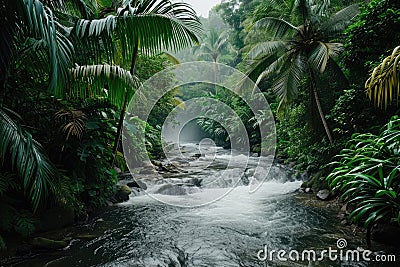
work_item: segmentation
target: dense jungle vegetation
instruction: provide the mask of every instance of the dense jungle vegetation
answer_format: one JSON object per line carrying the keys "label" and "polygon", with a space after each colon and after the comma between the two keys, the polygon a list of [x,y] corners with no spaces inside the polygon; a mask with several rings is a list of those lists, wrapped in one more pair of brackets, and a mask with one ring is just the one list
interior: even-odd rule
{"label": "dense jungle vegetation", "polygon": [[[74,214],[75,220],[82,220],[97,207],[105,206],[116,190],[117,171],[126,171],[121,145],[123,122],[128,102],[140,84],[159,71],[178,63],[172,54],[182,61],[202,60],[226,64],[246,73],[259,87],[268,100],[275,117],[277,133],[277,156],[301,172],[307,172],[316,187],[329,187],[345,201],[356,205],[349,218],[369,229],[376,223],[400,224],[400,120],[397,116],[400,90],[400,2],[396,0],[347,1],[337,0],[225,0],[211,11],[208,19],[198,17],[192,8],[184,3],[165,0],[64,0],[60,1],[34,0],[1,0],[0,58],[0,249],[6,248],[6,239],[17,234],[26,237],[42,229],[41,218],[50,209],[58,208]],[[136,122],[146,129],[147,149],[135,155],[139,163],[147,152],[153,158],[161,157],[161,126],[172,107],[189,97],[207,96],[225,102],[240,116],[248,132],[252,151],[259,154],[261,142],[258,125],[269,115],[260,110],[257,115],[236,95],[218,87],[208,90],[207,85],[194,84],[165,95],[160,101],[147,122]],[[225,146],[230,145],[226,130],[212,120],[200,119],[196,122],[206,134]]]}

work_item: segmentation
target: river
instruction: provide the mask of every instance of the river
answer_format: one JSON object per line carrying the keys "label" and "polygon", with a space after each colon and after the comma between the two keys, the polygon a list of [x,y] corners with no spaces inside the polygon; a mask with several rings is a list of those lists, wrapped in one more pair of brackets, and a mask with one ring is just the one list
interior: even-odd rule
{"label": "river", "polygon": [[[229,186],[232,181],[206,182],[210,180],[215,181],[232,157],[241,157],[240,153],[231,155],[231,151],[217,147],[211,164],[203,157],[183,167],[184,172],[171,175],[164,180],[185,190],[170,191],[163,195],[157,193],[163,185],[158,182],[150,183],[151,175],[147,175],[148,191],[153,193],[153,197],[146,194],[132,195],[127,202],[110,207],[100,214],[101,220],[89,229],[98,237],[88,241],[74,240],[66,250],[20,263],[14,266],[44,266],[48,267],[95,266],[163,266],[167,267],[190,266],[359,266],[383,266],[337,259],[333,260],[325,257],[322,261],[301,260],[302,250],[314,250],[318,253],[329,248],[337,249],[337,239],[347,240],[346,249],[356,250],[365,245],[360,237],[338,224],[337,211],[305,205],[297,191],[302,183],[293,172],[278,163],[273,165],[266,180],[256,192],[250,194],[246,182],[241,179],[235,188],[219,200],[197,207],[178,207],[196,205],[202,200],[210,201],[210,195],[219,194]],[[265,258],[264,248],[271,250],[299,251],[300,259],[278,260],[275,254],[273,258]],[[258,160],[258,157],[250,157],[246,173],[247,179]],[[197,187],[184,182],[194,178],[201,179],[203,186]],[[195,144],[185,144],[186,153],[194,153],[197,148]],[[231,177],[235,177],[235,167],[230,167]],[[163,203],[156,199],[157,195],[165,202],[177,204],[173,205]],[[198,172],[199,165],[208,167]]]}

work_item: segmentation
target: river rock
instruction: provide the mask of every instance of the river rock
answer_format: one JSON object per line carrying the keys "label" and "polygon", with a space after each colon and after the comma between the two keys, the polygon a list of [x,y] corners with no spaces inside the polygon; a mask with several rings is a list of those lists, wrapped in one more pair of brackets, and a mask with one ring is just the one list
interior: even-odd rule
{"label": "river rock", "polygon": [[325,189],[318,191],[318,192],[316,196],[319,200],[329,200],[330,195],[330,191],[326,189]]}
{"label": "river rock", "polygon": [[200,187],[202,183],[203,179],[196,178],[192,178],[191,181],[191,183],[195,186]]}
{"label": "river rock", "polygon": [[130,195],[132,190],[131,190],[129,186],[125,185],[118,185],[117,188],[115,195],[115,199],[120,202],[126,201],[129,200],[129,195]]}
{"label": "river rock", "polygon": [[121,180],[131,180],[133,179],[133,175],[129,172],[125,172],[127,173],[122,173],[118,174],[118,179]]}
{"label": "river rock", "polygon": [[194,158],[198,158],[202,157],[202,154],[198,153],[195,154],[190,157]]}
{"label": "river rock", "polygon": [[180,180],[186,185],[189,186],[193,186],[200,187],[202,182],[202,179],[196,178],[184,178]]}
{"label": "river rock", "polygon": [[178,172],[177,167],[172,164],[166,164],[162,166],[162,170],[170,173],[179,173],[179,170]]}
{"label": "river rock", "polygon": [[127,187],[128,186],[131,188],[140,188],[144,190],[148,189],[147,188],[147,185],[143,182],[139,180],[134,180],[134,181],[127,183]]}
{"label": "river rock", "polygon": [[67,242],[63,241],[58,241],[45,238],[41,237],[37,237],[33,239],[32,239],[30,243],[35,248],[40,249],[53,250],[62,249],[68,246]]}
{"label": "river rock", "polygon": [[161,185],[155,192],[156,194],[171,195],[186,195],[187,192],[186,191],[184,187],[178,185],[172,184],[163,184],[165,185]]}
{"label": "river rock", "polygon": [[304,189],[304,192],[308,194],[314,193],[313,192],[313,190],[309,187],[308,187]]}

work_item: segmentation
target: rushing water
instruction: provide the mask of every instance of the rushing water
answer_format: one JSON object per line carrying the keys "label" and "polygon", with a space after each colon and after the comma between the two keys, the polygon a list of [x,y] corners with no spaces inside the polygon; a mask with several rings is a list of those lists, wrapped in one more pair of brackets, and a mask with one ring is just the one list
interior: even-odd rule
{"label": "rushing water", "polygon": [[[312,249],[320,251],[329,247],[336,249],[336,241],[340,238],[344,238],[349,242],[346,248],[353,249],[363,245],[359,238],[354,238],[353,234],[347,230],[341,230],[337,225],[336,214],[326,209],[307,206],[299,200],[296,191],[301,183],[293,174],[282,166],[274,165],[271,169],[268,178],[257,192],[250,194],[243,178],[238,186],[223,198],[201,207],[183,208],[165,204],[145,194],[131,197],[129,201],[109,208],[101,215],[102,220],[91,230],[99,236],[91,241],[76,240],[64,251],[42,258],[25,262],[15,266],[41,266],[47,261],[47,267],[58,266],[155,266],[331,266],[366,266],[368,264],[326,259],[322,262],[266,260],[262,261],[257,258],[257,253],[266,246],[271,250],[297,250]],[[178,184],[190,194],[184,194],[178,190],[175,196],[172,191],[162,199],[179,204],[198,203],[199,199],[207,199],[228,185],[230,181],[221,181],[217,183],[207,183],[208,179],[216,180],[231,157],[228,150],[219,149],[211,165],[200,172],[197,171],[199,165],[209,164],[202,158],[181,169],[187,170],[165,179],[172,183]],[[181,182],[190,178],[203,179],[203,187],[186,186]],[[149,192],[157,193],[162,185],[158,183],[151,184],[151,174],[145,180],[149,185]],[[246,178],[251,175],[251,167],[255,165],[258,159],[250,157]],[[188,145],[186,153],[194,152],[194,146]],[[234,177],[235,167],[230,170]]]}

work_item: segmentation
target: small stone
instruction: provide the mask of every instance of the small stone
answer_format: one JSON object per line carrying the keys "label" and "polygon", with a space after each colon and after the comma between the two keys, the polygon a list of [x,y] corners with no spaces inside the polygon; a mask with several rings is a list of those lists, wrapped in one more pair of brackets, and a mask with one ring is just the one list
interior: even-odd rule
{"label": "small stone", "polygon": [[195,158],[199,158],[202,157],[202,154],[198,153],[195,154],[191,157]]}
{"label": "small stone", "polygon": [[316,196],[318,199],[323,200],[328,200],[330,196],[330,191],[326,189],[325,189],[318,191],[318,192]]}
{"label": "small stone", "polygon": [[308,194],[313,192],[311,188],[307,187],[304,191],[306,192],[304,193],[308,193]]}

